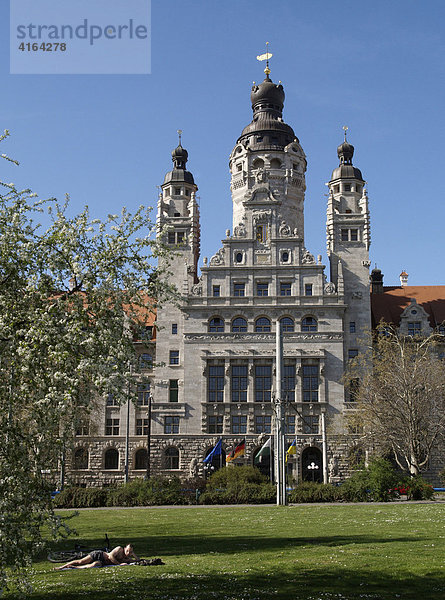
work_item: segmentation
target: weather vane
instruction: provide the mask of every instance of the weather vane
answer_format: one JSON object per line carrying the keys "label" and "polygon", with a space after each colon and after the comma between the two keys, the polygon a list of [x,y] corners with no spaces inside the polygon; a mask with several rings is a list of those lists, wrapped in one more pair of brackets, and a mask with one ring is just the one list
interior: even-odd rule
{"label": "weather vane", "polygon": [[347,141],[347,134],[348,126],[345,125],[341,128],[343,128],[344,132],[345,141]]}
{"label": "weather vane", "polygon": [[181,145],[181,139],[183,138],[181,138],[183,131],[180,129],[177,130],[177,131],[179,139],[179,145]]}
{"label": "weather vane", "polygon": [[265,73],[267,78],[268,78],[271,71],[270,72],[269,65],[269,59],[273,56],[272,53],[268,52],[268,48],[269,42],[266,42],[266,53],[257,56],[257,60],[262,61],[266,60],[266,68],[264,69],[264,73]]}

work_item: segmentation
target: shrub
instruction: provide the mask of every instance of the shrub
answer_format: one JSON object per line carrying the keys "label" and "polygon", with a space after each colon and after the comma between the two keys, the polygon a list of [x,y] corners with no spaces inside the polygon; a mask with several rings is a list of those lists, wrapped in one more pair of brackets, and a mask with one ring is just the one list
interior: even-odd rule
{"label": "shrub", "polygon": [[429,484],[420,476],[414,476],[407,478],[405,483],[407,495],[408,500],[428,500],[432,499],[434,495],[434,491],[433,487]]}
{"label": "shrub", "polygon": [[148,480],[144,480],[140,478],[133,480],[126,484],[114,489],[110,489],[107,506],[140,506],[163,505],[174,505],[189,504],[189,499],[183,494],[181,481],[177,477],[169,478],[155,477]]}
{"label": "shrub", "polygon": [[341,488],[330,484],[324,484],[312,482],[302,482],[288,494],[288,501],[292,503],[330,502],[338,501],[342,499],[342,493]]}
{"label": "shrub", "polygon": [[54,506],[58,508],[89,508],[107,506],[107,500],[108,490],[101,488],[88,488],[72,487],[65,489],[55,496],[54,501]]}
{"label": "shrub", "polygon": [[369,501],[387,501],[398,496],[398,494],[395,490],[399,482],[400,476],[389,461],[380,457],[376,457],[370,461],[369,465],[358,471],[345,481],[341,487],[343,498],[348,501],[358,502]]}
{"label": "shrub", "polygon": [[207,504],[268,503],[273,502],[276,495],[276,489],[260,471],[254,467],[248,466],[231,466],[220,469],[216,472],[208,479],[206,489],[200,498],[200,503]]}

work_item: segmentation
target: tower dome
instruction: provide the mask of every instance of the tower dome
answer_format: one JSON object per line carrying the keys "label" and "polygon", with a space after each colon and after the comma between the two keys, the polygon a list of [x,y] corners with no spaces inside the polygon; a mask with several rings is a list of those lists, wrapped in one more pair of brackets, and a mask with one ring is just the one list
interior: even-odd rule
{"label": "tower dome", "polygon": [[174,166],[173,170],[166,173],[164,180],[164,184],[172,182],[178,182],[176,183],[184,182],[194,184],[193,174],[186,170],[186,165],[188,158],[188,153],[186,149],[182,147],[180,142],[177,147],[171,153]]}
{"label": "tower dome", "polygon": [[339,167],[333,170],[331,180],[342,179],[357,179],[364,182],[360,169],[353,166],[352,161],[354,153],[354,146],[346,140],[346,131],[345,134],[345,141],[337,147],[337,152],[340,163],[339,162]]}
{"label": "tower dome", "polygon": [[282,150],[289,144],[295,141],[296,137],[292,128],[283,121],[282,114],[284,103],[285,95],[283,87],[281,83],[275,84],[267,74],[263,82],[258,85],[254,82],[251,92],[251,99],[253,114],[252,122],[244,128],[237,142],[248,146],[251,151],[268,149]]}

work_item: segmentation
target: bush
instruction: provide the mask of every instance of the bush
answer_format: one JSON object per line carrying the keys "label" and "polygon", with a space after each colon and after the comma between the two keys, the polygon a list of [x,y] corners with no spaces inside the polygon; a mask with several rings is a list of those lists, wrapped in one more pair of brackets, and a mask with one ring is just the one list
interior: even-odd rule
{"label": "bush", "polygon": [[401,476],[396,472],[391,463],[385,459],[378,457],[371,460],[368,466],[355,473],[343,483],[341,487],[342,495],[344,500],[355,502],[374,501],[389,501],[399,495],[395,489],[398,485]]}
{"label": "bush", "polygon": [[163,505],[176,505],[189,504],[189,499],[182,493],[182,485],[180,479],[176,477],[170,479],[159,477],[155,477],[148,480],[136,479],[115,489],[110,489],[107,506],[140,506]]}
{"label": "bush", "polygon": [[248,466],[228,466],[217,471],[208,479],[206,489],[200,498],[200,503],[205,504],[227,504],[250,503],[254,504],[269,503],[273,502],[276,496],[276,488],[274,484],[269,483],[268,478],[263,475],[259,470],[254,467]]}
{"label": "bush", "polygon": [[338,501],[342,499],[342,493],[341,488],[330,484],[324,484],[312,482],[302,482],[288,494],[288,501],[292,503],[330,502]]}
{"label": "bush", "polygon": [[407,495],[408,500],[431,500],[434,496],[434,491],[433,487],[429,484],[420,476],[413,476],[407,478],[405,484]]}
{"label": "bush", "polygon": [[54,506],[58,508],[85,508],[102,507],[107,505],[108,490],[101,488],[88,488],[72,487],[65,489],[55,496],[54,501]]}

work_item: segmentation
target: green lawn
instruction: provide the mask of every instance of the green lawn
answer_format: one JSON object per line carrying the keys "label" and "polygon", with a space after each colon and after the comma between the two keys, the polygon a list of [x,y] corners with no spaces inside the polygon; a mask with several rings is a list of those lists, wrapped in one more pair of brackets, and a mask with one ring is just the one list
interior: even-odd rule
{"label": "green lawn", "polygon": [[[72,522],[78,532],[80,543],[100,547],[105,531],[115,543],[134,542],[136,553],[146,557],[162,557],[166,565],[153,567],[131,566],[76,571],[52,572],[52,565],[45,560],[36,563],[32,575],[34,587],[32,599],[67,600],[90,598],[96,600],[183,599],[200,600],[321,599],[441,599],[445,597],[445,505],[396,503],[384,505],[313,505],[290,507],[201,507],[82,511]],[[74,543],[65,541],[57,546],[64,549]]]}

